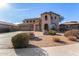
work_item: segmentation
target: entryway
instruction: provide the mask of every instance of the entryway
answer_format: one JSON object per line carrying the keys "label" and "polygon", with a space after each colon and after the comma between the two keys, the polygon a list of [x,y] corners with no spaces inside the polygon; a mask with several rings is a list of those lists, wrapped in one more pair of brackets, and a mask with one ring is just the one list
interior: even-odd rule
{"label": "entryway", "polygon": [[49,28],[48,24],[44,24],[44,30],[49,30]]}

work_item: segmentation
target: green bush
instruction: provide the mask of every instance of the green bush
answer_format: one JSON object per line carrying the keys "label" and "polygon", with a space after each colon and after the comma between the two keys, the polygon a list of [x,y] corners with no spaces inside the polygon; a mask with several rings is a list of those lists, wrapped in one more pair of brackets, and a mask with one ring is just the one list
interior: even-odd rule
{"label": "green bush", "polygon": [[79,38],[79,30],[68,30],[70,31],[66,31],[64,35],[64,36],[68,37],[69,36],[75,36],[78,40]]}
{"label": "green bush", "polygon": [[50,35],[56,35],[56,31],[52,30],[51,30],[47,33]]}
{"label": "green bush", "polygon": [[13,37],[12,36],[12,41],[14,48],[23,48],[27,47],[29,42],[29,38],[30,36],[26,33],[20,33],[18,34]]}

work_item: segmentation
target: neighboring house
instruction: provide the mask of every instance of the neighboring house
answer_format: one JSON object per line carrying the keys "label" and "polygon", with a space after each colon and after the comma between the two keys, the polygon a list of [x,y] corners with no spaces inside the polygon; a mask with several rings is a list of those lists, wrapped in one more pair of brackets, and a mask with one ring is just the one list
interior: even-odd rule
{"label": "neighboring house", "polygon": [[0,22],[0,32],[9,32],[10,30],[10,28],[8,27],[13,26],[13,24],[1,21]]}
{"label": "neighboring house", "polygon": [[22,24],[18,24],[19,28],[19,30],[23,30],[27,31],[25,30],[30,31],[28,30],[33,31],[43,31],[47,30],[56,29],[57,30],[59,26],[59,22],[64,18],[62,16],[56,13],[52,12],[44,12],[44,14],[43,12],[39,18],[38,18],[24,19]]}
{"label": "neighboring house", "polygon": [[66,22],[62,24],[61,23],[59,27],[60,29],[61,30],[65,30],[78,29],[79,31],[79,22],[75,21],[70,21],[72,22]]}
{"label": "neighboring house", "polygon": [[59,27],[59,31],[62,32],[69,30],[68,29],[66,25],[64,24],[60,24]]}

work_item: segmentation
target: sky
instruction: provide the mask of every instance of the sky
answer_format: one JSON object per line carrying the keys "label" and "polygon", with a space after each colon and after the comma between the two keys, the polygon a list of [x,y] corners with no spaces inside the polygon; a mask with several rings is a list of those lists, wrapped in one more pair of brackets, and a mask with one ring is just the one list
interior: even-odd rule
{"label": "sky", "polygon": [[40,17],[40,14],[44,12],[48,12],[51,11],[56,13],[59,14],[64,17],[63,21],[61,23],[72,21],[79,21],[79,4],[77,3],[8,3],[10,4],[6,4],[6,6],[2,8],[0,8],[0,21],[3,21],[13,23],[17,23],[15,24],[20,23],[25,19],[30,18]]}

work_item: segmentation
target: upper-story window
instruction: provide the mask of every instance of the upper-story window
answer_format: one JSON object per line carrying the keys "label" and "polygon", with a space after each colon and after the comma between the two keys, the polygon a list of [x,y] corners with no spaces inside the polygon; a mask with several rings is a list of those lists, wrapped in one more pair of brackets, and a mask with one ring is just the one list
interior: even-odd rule
{"label": "upper-story window", "polygon": [[30,22],[32,22],[31,19]]}
{"label": "upper-story window", "polygon": [[35,22],[35,20],[32,21]]}
{"label": "upper-story window", "polygon": [[48,18],[46,14],[45,19],[46,21]]}
{"label": "upper-story window", "polygon": [[53,19],[52,15],[51,17],[51,21]]}
{"label": "upper-story window", "polygon": [[28,21],[27,22],[28,24]]}
{"label": "upper-story window", "polygon": [[57,19],[56,15],[55,18],[56,19]]}
{"label": "upper-story window", "polygon": [[51,16],[51,23],[55,23],[53,22],[55,21],[53,16]]}

